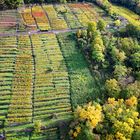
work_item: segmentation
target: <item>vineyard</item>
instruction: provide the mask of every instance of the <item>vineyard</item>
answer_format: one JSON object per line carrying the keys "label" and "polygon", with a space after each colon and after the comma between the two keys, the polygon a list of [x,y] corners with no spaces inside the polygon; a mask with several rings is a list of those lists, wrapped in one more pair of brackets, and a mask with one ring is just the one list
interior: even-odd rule
{"label": "vineyard", "polygon": [[89,21],[95,21],[100,18],[99,14],[94,10],[94,6],[90,4],[69,4],[65,5],[44,5],[40,6],[40,5],[37,6],[35,5],[31,7],[26,7],[16,10],[10,10],[0,11],[0,34],[5,33],[13,33],[30,31],[44,31],[57,30],[74,29],[86,27]]}
{"label": "vineyard", "polygon": [[[73,107],[80,103],[80,96],[86,95],[89,90],[91,94],[93,90],[92,85],[93,81],[84,58],[75,47],[75,45],[68,42],[64,42],[70,49],[63,47],[61,40],[61,38],[63,42],[65,38],[57,36],[54,33],[44,34],[45,33],[28,35],[28,31],[33,32],[44,31],[73,29],[86,27],[89,20],[97,20],[98,14],[93,10],[92,5],[84,4],[70,4],[68,5],[48,5],[27,7],[23,9],[0,11],[0,34],[5,36],[0,39],[1,44],[0,47],[0,84],[1,82],[0,93],[0,132],[4,133],[7,140],[28,140],[29,138],[33,140],[43,140],[50,139],[55,140],[61,137],[60,133],[59,122],[68,122],[73,116],[73,112],[72,114]],[[42,127],[42,132],[38,135],[34,135],[33,130],[34,125],[37,121],[41,121]],[[76,69],[81,65],[85,66],[85,70]],[[84,81],[79,85],[81,77]],[[84,91],[83,87],[89,84]],[[79,64],[75,62],[82,61]],[[90,12],[86,12],[88,8]],[[85,25],[82,21],[86,21]],[[77,88],[80,90],[78,94]],[[20,34],[17,37],[16,34]]]}
{"label": "vineyard", "polygon": [[[114,26],[114,19],[110,16],[101,8],[94,4],[88,3],[70,3],[66,4],[43,4],[25,5],[17,9],[6,10],[0,11],[0,138],[3,137],[7,140],[64,140],[66,135],[69,123],[74,117],[74,111],[76,107],[92,100],[95,100],[100,97],[103,98],[102,92],[104,88],[103,82],[106,75],[102,78],[99,72],[97,72],[98,67],[96,65],[92,67],[92,65],[87,55],[89,48],[85,51],[82,51],[86,48],[82,48],[85,44],[89,47],[92,46],[88,44],[91,40],[86,37],[91,37],[91,34],[87,35],[87,28],[90,22],[95,23],[102,19],[105,20],[107,32],[102,34],[104,34],[106,38],[100,39],[102,32],[96,32],[98,36],[97,39],[101,44],[107,38],[111,38],[110,31],[115,32],[120,27],[113,28],[109,28]],[[83,34],[79,40],[77,38],[75,32],[80,30]],[[129,21],[130,20],[127,14],[126,9],[122,9],[124,17]],[[119,12],[115,7],[114,5],[114,11]],[[116,43],[114,38],[113,46]],[[140,23],[136,22],[136,26]],[[107,61],[104,65],[108,65]]]}

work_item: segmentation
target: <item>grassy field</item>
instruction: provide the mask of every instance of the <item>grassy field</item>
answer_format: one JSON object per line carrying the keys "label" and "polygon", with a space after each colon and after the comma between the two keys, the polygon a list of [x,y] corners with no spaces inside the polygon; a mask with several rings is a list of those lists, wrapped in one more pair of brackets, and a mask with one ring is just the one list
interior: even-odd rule
{"label": "grassy field", "polygon": [[58,37],[60,43],[61,49],[65,58],[69,73],[71,86],[71,98],[73,107],[84,103],[87,102],[92,99],[95,99],[97,92],[98,94],[98,89],[96,89],[95,85],[96,85],[94,80],[91,74],[84,56],[80,50],[80,49],[76,48],[78,47],[76,42],[75,37],[73,33],[68,33],[64,34],[59,34]]}

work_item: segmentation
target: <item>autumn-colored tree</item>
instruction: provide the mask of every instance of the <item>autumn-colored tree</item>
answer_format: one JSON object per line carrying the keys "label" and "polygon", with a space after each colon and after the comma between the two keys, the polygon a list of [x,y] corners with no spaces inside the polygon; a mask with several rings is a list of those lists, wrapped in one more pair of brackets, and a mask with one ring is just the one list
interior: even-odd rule
{"label": "autumn-colored tree", "polygon": [[92,105],[94,104],[90,103],[82,107],[78,106],[76,110],[75,115],[80,121],[85,122],[86,122],[87,125],[92,128],[95,128],[98,123],[102,121],[102,116],[103,118],[102,113],[102,109],[100,105],[98,104]]}
{"label": "autumn-colored tree", "polygon": [[115,140],[113,139],[119,140],[123,140],[130,139],[132,138],[132,134],[136,131],[140,129],[140,120],[138,117],[139,114],[138,113],[136,109],[137,103],[137,98],[133,96],[125,101],[122,99],[115,100],[114,98],[109,98],[107,102],[103,105],[103,109],[105,113],[105,124],[103,127],[104,130],[106,128],[107,130],[105,136],[106,134],[106,139]]}
{"label": "autumn-colored tree", "polygon": [[128,140],[136,138],[136,140],[138,140],[139,136],[140,124],[139,114],[137,111],[137,106],[138,102],[136,97],[132,95],[132,97],[126,100],[122,99],[108,98],[108,99],[105,104],[101,107],[99,104],[95,103],[94,104],[90,103],[83,106],[78,106],[75,113],[75,121],[72,122],[71,126],[70,135],[72,139],[78,140],[82,140],[82,138],[86,139],[87,140],[91,140],[96,139],[95,137],[96,133],[100,135],[99,139],[101,138],[100,137],[106,140]]}
{"label": "autumn-colored tree", "polygon": [[84,133],[85,135],[85,128],[89,130],[88,131],[92,133],[92,130],[96,127],[98,123],[102,121],[103,119],[102,107],[99,104],[95,103],[94,104],[90,102],[90,103],[87,104],[83,106],[78,106],[75,112],[75,122],[72,122],[71,126],[69,126],[73,129],[70,130],[70,135],[72,138],[76,138],[80,133]]}
{"label": "autumn-colored tree", "polygon": [[134,96],[132,96],[132,97],[126,100],[125,103],[127,105],[132,107],[137,105],[138,101],[137,103],[137,98]]}

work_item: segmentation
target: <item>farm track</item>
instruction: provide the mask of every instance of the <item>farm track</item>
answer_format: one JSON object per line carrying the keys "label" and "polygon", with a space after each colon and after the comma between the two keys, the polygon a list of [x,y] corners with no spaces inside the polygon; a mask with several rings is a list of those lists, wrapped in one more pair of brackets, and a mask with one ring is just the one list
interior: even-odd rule
{"label": "farm track", "polygon": [[23,32],[19,32],[11,34],[0,34],[0,37],[3,37],[10,36],[8,37],[13,36],[27,35],[41,34],[53,34],[51,33],[56,34],[70,32],[75,32],[80,29],[83,30],[87,29],[84,27],[83,28],[69,29],[58,30],[44,31],[35,31]]}

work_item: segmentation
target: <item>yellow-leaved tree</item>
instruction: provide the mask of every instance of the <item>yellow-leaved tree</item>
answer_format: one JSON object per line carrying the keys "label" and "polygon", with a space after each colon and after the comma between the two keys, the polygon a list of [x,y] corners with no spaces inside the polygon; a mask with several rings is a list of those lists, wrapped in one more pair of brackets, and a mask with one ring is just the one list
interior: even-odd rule
{"label": "yellow-leaved tree", "polygon": [[[90,102],[90,103],[87,104],[83,106],[78,106],[75,112],[75,122],[72,122],[71,126],[69,126],[73,129],[70,130],[70,134],[71,138],[75,139],[82,131],[83,133],[83,130],[81,130],[86,128],[86,131],[84,129],[84,132],[89,132],[88,133],[88,135],[93,134],[91,134],[93,129],[97,126],[97,124],[103,120],[103,117],[102,108],[99,104]],[[87,137],[90,137],[91,139],[92,136],[88,136],[85,138],[88,139]]]}

